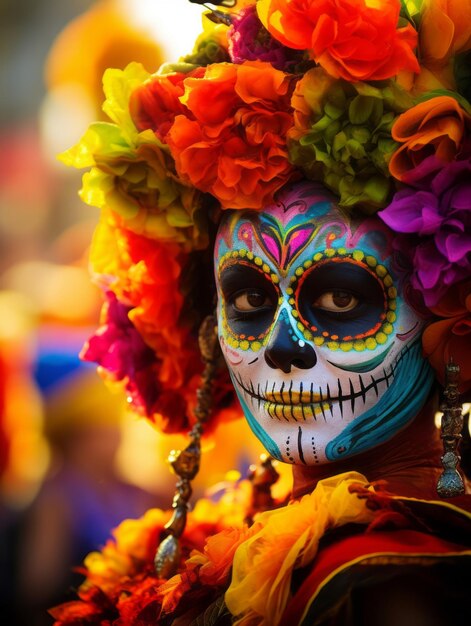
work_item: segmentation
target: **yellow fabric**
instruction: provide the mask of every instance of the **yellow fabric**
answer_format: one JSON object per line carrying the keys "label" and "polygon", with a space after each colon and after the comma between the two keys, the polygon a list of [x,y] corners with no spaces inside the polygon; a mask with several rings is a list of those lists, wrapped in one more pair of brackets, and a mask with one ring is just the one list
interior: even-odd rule
{"label": "yellow fabric", "polygon": [[363,475],[356,472],[348,472],[320,481],[313,492],[285,507],[263,513],[256,517],[256,523],[260,528],[253,536],[239,546],[234,557],[232,581],[225,595],[225,601],[231,613],[237,617],[236,626],[247,626],[255,622],[261,626],[277,626],[289,596],[292,573],[294,569],[307,565],[317,553],[319,541],[327,529],[341,526],[351,522],[366,524],[373,520],[374,513],[366,507],[365,500],[348,490],[353,485],[367,485],[368,481]]}

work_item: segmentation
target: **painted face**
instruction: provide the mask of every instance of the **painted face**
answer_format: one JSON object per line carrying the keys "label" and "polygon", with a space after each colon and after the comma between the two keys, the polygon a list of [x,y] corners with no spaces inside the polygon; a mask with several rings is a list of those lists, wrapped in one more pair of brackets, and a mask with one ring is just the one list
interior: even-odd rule
{"label": "painted face", "polygon": [[215,267],[218,295],[219,339],[238,397],[251,428],[272,456],[286,462],[310,465],[338,460],[364,451],[386,441],[413,419],[424,403],[432,385],[433,375],[428,364],[421,356],[421,322],[401,297],[392,265],[392,233],[377,217],[352,222],[343,217],[326,191],[313,183],[303,182],[284,189],[278,196],[277,202],[261,212],[229,212],[224,217],[215,244]]}

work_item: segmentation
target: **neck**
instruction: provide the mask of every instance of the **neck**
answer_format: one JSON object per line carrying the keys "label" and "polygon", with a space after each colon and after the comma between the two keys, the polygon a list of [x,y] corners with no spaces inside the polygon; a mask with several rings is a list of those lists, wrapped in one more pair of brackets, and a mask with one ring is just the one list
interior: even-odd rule
{"label": "neck", "polygon": [[316,466],[307,466],[297,465],[293,466],[293,496],[296,498],[312,491],[318,481],[343,472],[357,471],[365,475],[370,482],[381,480],[386,482],[387,491],[403,496],[437,500],[436,483],[442,470],[440,457],[443,452],[439,431],[434,425],[434,414],[437,409],[436,397],[432,397],[413,421],[390,440],[365,453],[351,457],[342,461]]}

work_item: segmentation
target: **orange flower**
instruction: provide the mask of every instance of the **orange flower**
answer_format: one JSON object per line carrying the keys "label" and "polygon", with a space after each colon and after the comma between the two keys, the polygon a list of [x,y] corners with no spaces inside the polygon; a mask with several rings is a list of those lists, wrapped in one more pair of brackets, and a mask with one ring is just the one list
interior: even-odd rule
{"label": "orange flower", "polygon": [[184,570],[167,581],[159,588],[157,596],[161,604],[164,613],[172,613],[186,594],[188,600],[191,596],[193,589],[202,588],[213,594],[217,594],[218,589],[222,591],[229,581],[229,576],[233,563],[233,559],[236,549],[259,529],[259,525],[256,524],[250,528],[245,525],[240,528],[225,528],[220,532],[207,537],[204,552],[195,549],[185,563]]}
{"label": "orange flower", "polygon": [[426,67],[438,67],[446,64],[452,56],[469,50],[471,46],[471,0],[424,0],[419,31],[419,45],[422,61]]}
{"label": "orange flower", "polygon": [[454,285],[431,311],[442,319],[429,325],[423,333],[423,343],[424,351],[435,370],[440,381],[444,384],[444,377],[445,367],[451,358],[460,367],[461,393],[471,389],[471,361],[469,357],[471,349],[471,280]]}
{"label": "orange flower", "polygon": [[[170,148],[179,178],[202,191],[211,193],[219,200],[223,208],[260,209],[270,201],[277,190],[294,175],[295,169],[288,161],[286,134],[292,123],[290,104],[291,80],[288,75],[273,68],[271,64],[255,61],[237,65],[225,63],[213,64],[190,73],[183,80],[184,94],[178,98],[181,77],[169,76],[157,77],[136,92],[132,100],[133,117],[139,129],[151,128]],[[162,103],[162,93],[169,98]]]}
{"label": "orange flower", "polygon": [[199,578],[204,585],[225,585],[228,580],[229,573],[232,567],[234,554],[239,545],[251,537],[260,529],[259,525],[255,524],[251,527],[235,528],[228,528],[208,539],[204,549],[204,553],[198,552],[194,552],[187,562],[190,565],[200,565]]}
{"label": "orange flower", "polygon": [[419,66],[413,50],[417,41],[417,33],[410,24],[397,29],[401,5],[398,0],[307,0],[259,0],[257,7],[260,17],[265,26],[274,37],[288,47],[309,50],[313,59],[335,78],[340,77],[350,81],[380,80],[392,77],[402,70],[419,72]]}
{"label": "orange flower", "polygon": [[449,96],[438,96],[420,103],[398,117],[392,128],[392,136],[395,141],[403,144],[393,155],[390,161],[389,168],[391,175],[404,182],[413,182],[421,170],[425,160],[435,159],[438,167],[453,160],[459,152],[465,132],[471,125],[471,117],[460,105],[455,99]]}

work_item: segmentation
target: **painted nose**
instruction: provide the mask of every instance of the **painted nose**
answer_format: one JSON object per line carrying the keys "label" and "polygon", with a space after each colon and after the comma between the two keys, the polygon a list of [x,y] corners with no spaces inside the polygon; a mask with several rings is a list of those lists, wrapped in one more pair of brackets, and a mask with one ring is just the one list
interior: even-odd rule
{"label": "painted nose", "polygon": [[291,366],[302,369],[310,369],[316,365],[317,357],[313,348],[308,344],[298,339],[290,325],[287,313],[283,309],[276,323],[265,352],[265,359],[268,365],[274,369],[280,369],[285,373],[291,373]]}

